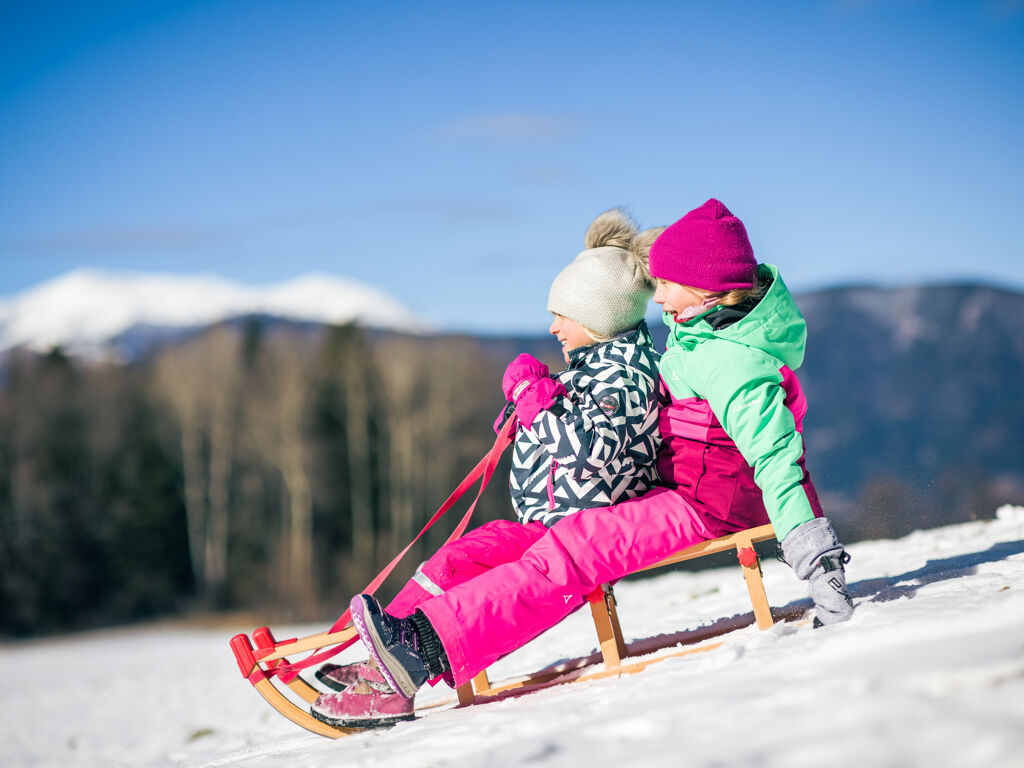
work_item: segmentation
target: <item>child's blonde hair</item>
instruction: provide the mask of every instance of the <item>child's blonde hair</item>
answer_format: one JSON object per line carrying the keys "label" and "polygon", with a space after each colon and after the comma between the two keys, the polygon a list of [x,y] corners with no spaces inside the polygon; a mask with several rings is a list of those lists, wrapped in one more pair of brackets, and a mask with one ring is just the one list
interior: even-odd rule
{"label": "child's blonde hair", "polygon": [[759,301],[763,297],[771,283],[770,279],[760,274],[759,266],[755,265],[751,288],[740,288],[711,295],[718,299],[718,304],[725,306],[733,306],[749,300]]}

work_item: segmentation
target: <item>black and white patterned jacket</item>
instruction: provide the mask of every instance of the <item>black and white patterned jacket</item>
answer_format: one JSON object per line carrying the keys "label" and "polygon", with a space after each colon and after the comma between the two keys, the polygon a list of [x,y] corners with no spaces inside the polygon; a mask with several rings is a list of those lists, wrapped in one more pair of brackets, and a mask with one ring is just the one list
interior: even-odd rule
{"label": "black and white patterned jacket", "polygon": [[549,527],[563,517],[583,509],[609,505],[641,495],[656,481],[655,461],[660,439],[658,429],[658,358],[647,325],[643,322],[635,329],[606,342],[571,350],[569,367],[555,376],[567,389],[567,397],[560,397],[550,409],[541,411],[530,428],[519,426],[514,443],[510,487],[515,511],[522,523],[540,521]]}

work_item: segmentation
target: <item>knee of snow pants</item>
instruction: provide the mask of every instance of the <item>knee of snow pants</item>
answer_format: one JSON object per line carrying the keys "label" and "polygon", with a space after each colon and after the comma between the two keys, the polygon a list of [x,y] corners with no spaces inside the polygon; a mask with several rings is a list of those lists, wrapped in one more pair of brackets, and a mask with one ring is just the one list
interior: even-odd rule
{"label": "knee of snow pants", "polygon": [[418,568],[416,572],[385,610],[391,615],[402,617],[410,615],[426,600],[443,594],[453,587],[471,579],[501,564],[517,559],[548,530],[539,522],[524,525],[516,521],[498,520],[489,522],[468,532],[462,537],[443,546]]}
{"label": "knee of snow pants", "polygon": [[582,605],[586,596],[597,587],[658,561],[677,550],[710,538],[707,528],[692,506],[671,489],[657,488],[642,496],[612,507],[584,510],[559,521],[516,561],[501,565],[457,586],[420,606],[438,633],[450,661],[456,684],[461,684],[503,656],[516,649],[555,624]]}

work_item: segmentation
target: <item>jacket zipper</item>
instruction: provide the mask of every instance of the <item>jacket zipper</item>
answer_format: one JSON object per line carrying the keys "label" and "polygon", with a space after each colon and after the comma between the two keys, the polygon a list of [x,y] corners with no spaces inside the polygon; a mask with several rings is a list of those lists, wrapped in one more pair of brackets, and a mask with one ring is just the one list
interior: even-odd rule
{"label": "jacket zipper", "polygon": [[553,510],[555,508],[554,487],[554,480],[555,472],[558,466],[558,460],[552,459],[550,467],[547,485],[547,489],[549,506],[549,510]]}

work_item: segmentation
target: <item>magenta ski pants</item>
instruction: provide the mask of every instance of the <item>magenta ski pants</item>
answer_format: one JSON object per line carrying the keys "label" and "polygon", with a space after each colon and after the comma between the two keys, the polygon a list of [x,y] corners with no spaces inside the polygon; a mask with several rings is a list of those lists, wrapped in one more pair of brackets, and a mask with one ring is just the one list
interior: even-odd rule
{"label": "magenta ski pants", "polygon": [[540,522],[525,524],[505,520],[490,522],[468,532],[458,539],[442,547],[429,559],[421,565],[411,579],[385,609],[391,615],[401,617],[410,615],[425,601],[445,593],[454,587],[481,575],[495,567],[519,558],[549,530]]}
{"label": "magenta ski pants", "polygon": [[[580,511],[559,521],[548,530],[538,523],[523,525],[512,523],[485,525],[441,550],[427,562],[386,610],[393,615],[406,615],[418,607],[426,614],[445,648],[456,687],[467,682],[498,659],[519,648],[579,608],[594,589],[661,560],[677,550],[713,537],[697,512],[675,489],[657,488],[640,497],[613,506]],[[512,538],[501,542],[503,534],[512,534]],[[424,588],[421,576],[431,579]]]}

